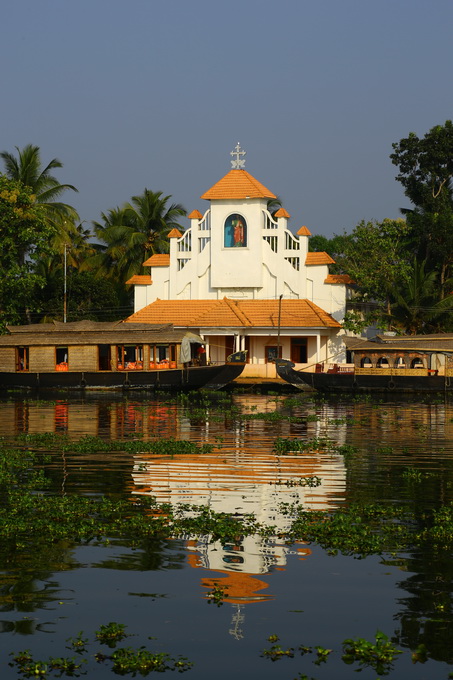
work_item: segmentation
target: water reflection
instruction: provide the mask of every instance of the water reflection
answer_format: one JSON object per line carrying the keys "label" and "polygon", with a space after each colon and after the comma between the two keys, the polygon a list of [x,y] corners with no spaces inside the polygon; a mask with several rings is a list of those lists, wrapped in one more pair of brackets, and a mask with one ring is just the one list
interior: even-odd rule
{"label": "water reflection", "polygon": [[[349,501],[406,503],[421,510],[453,501],[453,405],[446,403],[435,404],[367,401],[298,402],[295,398],[273,398],[256,395],[235,395],[233,402],[239,413],[290,414],[292,419],[247,419],[215,407],[198,412],[184,404],[163,399],[115,398],[103,396],[69,400],[60,396],[51,401],[11,400],[0,405],[0,436],[7,440],[17,434],[56,433],[75,439],[90,436],[106,439],[148,439],[168,437],[215,445],[211,455],[162,457],[144,453],[132,456],[122,452],[83,453],[54,451],[47,470],[56,493],[106,494],[116,496],[153,495],[161,502],[207,505],[216,512],[252,513],[263,523],[275,525],[275,534],[287,527],[287,519],[279,511],[280,504],[296,502],[312,509],[334,508]],[[239,536],[229,543],[190,540],[175,547],[175,542],[163,541],[132,552],[119,542],[114,548],[99,547],[96,557],[88,561],[86,550],[66,544],[47,556],[38,552],[20,564],[0,553],[0,609],[4,614],[0,631],[26,634],[49,629],[44,620],[14,620],[14,615],[53,609],[60,598],[77,602],[78,596],[59,583],[55,574],[85,569],[115,572],[177,571],[182,579],[187,570],[198,585],[197,597],[200,601],[218,584],[227,589],[226,607],[232,608],[228,623],[230,635],[238,640],[246,634],[245,614],[277,602],[277,586],[285,581],[295,560],[309,568],[316,559],[311,547],[301,543],[289,546],[276,539]],[[389,569],[401,569],[397,596],[391,604],[399,644],[412,649],[422,642],[429,647],[431,657],[453,663],[451,560],[432,553],[428,550],[389,562]],[[272,451],[276,437],[317,438],[328,437],[338,445],[356,448],[350,457],[321,450],[298,456],[278,456]],[[297,481],[316,476],[322,480],[318,487],[300,486]],[[328,579],[332,573],[326,571],[318,577]],[[368,618],[368,611],[356,615]],[[421,477],[408,474],[414,469]]]}

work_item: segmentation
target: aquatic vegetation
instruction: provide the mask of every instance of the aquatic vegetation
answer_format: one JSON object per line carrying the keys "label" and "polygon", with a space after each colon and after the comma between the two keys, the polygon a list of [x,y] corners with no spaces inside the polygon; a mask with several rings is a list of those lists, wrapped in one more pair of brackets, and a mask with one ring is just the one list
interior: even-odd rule
{"label": "aquatic vegetation", "polygon": [[[164,672],[168,670],[182,672],[189,670],[194,665],[186,658],[181,656],[173,658],[168,653],[158,652],[153,652],[142,646],[137,649],[129,648],[118,648],[111,654],[107,654],[97,651],[92,658],[98,663],[111,662],[111,670],[115,673],[121,675],[129,674],[146,676],[151,672]],[[81,675],[79,671],[83,664],[88,664],[89,658],[78,659],[65,657],[51,657],[45,661],[34,659],[29,650],[11,654],[12,660],[9,665],[16,668],[19,673],[26,678],[44,678],[55,671],[59,677],[65,675],[71,677]],[[115,647],[117,642],[128,636],[125,632],[125,625],[113,622],[101,626],[95,634],[95,640],[111,648]],[[70,638],[71,646],[76,647],[78,652],[86,655],[88,639],[82,639],[82,632],[75,638]]]}
{"label": "aquatic vegetation", "polygon": [[67,648],[72,649],[78,653],[82,653],[86,651],[86,646],[88,643],[88,638],[82,638],[83,632],[84,631],[80,631],[75,638],[68,638],[67,641],[69,644]]}
{"label": "aquatic vegetation", "polygon": [[216,604],[217,608],[223,605],[224,601],[228,596],[227,590],[229,586],[222,586],[215,582],[213,589],[205,596],[209,604],[212,603]]}
{"label": "aquatic vegetation", "polygon": [[[322,479],[315,475],[313,476],[297,479],[293,479],[284,481],[278,480],[275,485],[284,485],[288,487],[294,487],[298,486],[303,487],[309,487],[313,488],[321,485]],[[269,483],[272,484],[272,482]]]}
{"label": "aquatic vegetation", "polygon": [[347,664],[359,663],[359,670],[368,667],[373,668],[379,675],[387,675],[392,668],[394,659],[403,652],[395,647],[395,646],[384,633],[377,631],[375,635],[375,641],[371,642],[361,638],[344,640],[343,645],[343,654],[342,659]]}
{"label": "aquatic vegetation", "polygon": [[95,632],[96,639],[110,647],[115,647],[118,641],[123,639],[128,636],[125,631],[125,625],[114,622],[109,622],[111,623],[101,625],[99,630]]}
{"label": "aquatic vegetation", "polygon": [[273,451],[281,455],[291,454],[296,455],[302,452],[305,453],[309,453],[324,450],[333,450],[333,444],[332,440],[325,438],[306,440],[278,437],[274,442]]}
{"label": "aquatic vegetation", "polygon": [[83,659],[78,662],[75,658],[59,657],[50,657],[47,661],[35,660],[28,650],[27,650],[10,655],[14,658],[9,665],[16,668],[23,677],[28,678],[46,677],[50,673],[54,671],[58,672],[59,678],[63,675],[72,676],[76,675],[76,671],[80,669],[82,665],[87,661]]}

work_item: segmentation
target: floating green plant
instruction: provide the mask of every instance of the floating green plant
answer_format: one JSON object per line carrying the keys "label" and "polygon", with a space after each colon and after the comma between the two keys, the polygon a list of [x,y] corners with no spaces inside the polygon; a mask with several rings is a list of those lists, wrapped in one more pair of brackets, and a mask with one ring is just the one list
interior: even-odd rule
{"label": "floating green plant", "polygon": [[343,645],[343,654],[342,659],[347,664],[359,663],[359,670],[368,667],[373,668],[379,675],[387,675],[392,668],[395,658],[403,652],[397,648],[382,631],[377,631],[375,637],[375,641],[371,642],[361,638],[344,640]]}
{"label": "floating green plant", "polygon": [[119,624],[115,622],[111,622],[107,624],[101,625],[99,630],[95,632],[96,639],[110,647],[114,647],[117,643],[129,635],[125,631],[126,626],[123,624]]}
{"label": "floating green plant", "polygon": [[208,603],[212,603],[219,607],[223,605],[224,601],[228,596],[227,592],[228,586],[222,586],[215,582],[213,589],[206,596]]}

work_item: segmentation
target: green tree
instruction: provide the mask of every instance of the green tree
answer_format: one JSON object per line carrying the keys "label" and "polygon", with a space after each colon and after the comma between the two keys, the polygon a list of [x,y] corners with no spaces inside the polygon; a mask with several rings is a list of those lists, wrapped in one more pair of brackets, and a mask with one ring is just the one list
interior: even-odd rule
{"label": "green tree", "polygon": [[33,271],[38,254],[48,252],[50,242],[54,236],[54,229],[45,219],[42,208],[36,204],[31,189],[0,174],[0,267],[2,274],[0,278],[0,329],[7,324],[16,324],[24,321],[27,313],[35,307],[37,290],[44,285],[44,279]]}
{"label": "green tree", "polygon": [[426,261],[427,271],[437,271],[441,300],[451,292],[447,284],[453,273],[453,196],[452,188],[453,170],[453,123],[448,119],[444,125],[435,126],[421,138],[412,132],[407,137],[392,145],[393,151],[390,157],[393,164],[400,169],[396,179],[404,188],[404,192],[414,207],[402,209],[411,231],[412,251],[419,261]]}
{"label": "green tree", "polygon": [[402,279],[394,290],[389,322],[395,330],[408,334],[435,333],[444,330],[451,330],[453,319],[453,295],[443,299],[439,299],[437,275],[435,271],[426,271],[426,261],[420,262],[414,259],[411,270],[406,277]]}
{"label": "green tree", "polygon": [[115,279],[124,284],[131,276],[144,272],[143,263],[153,254],[169,252],[168,233],[174,228],[183,229],[178,220],[187,213],[180,204],[174,203],[167,205],[172,196],[163,196],[162,192],[154,192],[145,188],[143,194],[132,197],[131,202],[102,214],[102,222],[93,222],[95,233],[101,244],[98,253],[89,261],[89,266],[98,270],[101,275]]}
{"label": "green tree", "polygon": [[78,191],[72,184],[60,184],[56,178],[51,174],[52,170],[63,167],[62,163],[56,158],[52,159],[46,167],[42,167],[40,151],[40,147],[29,144],[22,149],[16,146],[17,157],[6,151],[0,152],[0,156],[4,162],[5,174],[9,179],[16,180],[29,187],[36,198],[36,202],[42,206],[44,219],[58,227],[56,234],[60,230],[66,231],[70,234],[72,229],[79,218],[76,210],[69,205],[56,200],[67,190]]}
{"label": "green tree", "polygon": [[[66,302],[67,318],[68,322],[87,319],[98,321],[112,321],[124,318],[133,312],[133,304],[124,304],[121,296],[124,290],[119,291],[117,287],[110,281],[104,278],[96,277],[94,273],[89,271],[82,271],[70,266],[66,273],[66,287],[67,291]],[[48,272],[40,296],[40,313],[36,317],[36,321],[64,320],[64,272],[61,268],[55,271]]]}
{"label": "green tree", "polygon": [[355,282],[357,286],[355,305],[360,309],[366,310],[368,320],[377,323],[391,324],[391,306],[396,288],[409,276],[410,268],[406,246],[408,227],[404,219],[394,220],[385,219],[381,222],[369,221],[361,221],[343,242],[344,250],[338,257],[337,261],[343,272],[348,274]]}

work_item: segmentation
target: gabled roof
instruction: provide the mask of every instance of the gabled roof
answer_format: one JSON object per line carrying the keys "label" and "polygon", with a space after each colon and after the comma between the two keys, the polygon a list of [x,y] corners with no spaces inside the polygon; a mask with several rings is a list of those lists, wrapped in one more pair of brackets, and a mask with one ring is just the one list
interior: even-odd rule
{"label": "gabled roof", "polygon": [[324,252],[308,252],[306,257],[305,264],[307,266],[314,266],[318,265],[331,264],[335,263],[335,262],[328,253]]}
{"label": "gabled roof", "polygon": [[308,328],[317,328],[321,327],[340,328],[341,324],[325,311],[309,300],[294,299],[282,300],[279,310],[279,300],[233,300],[226,297],[221,300],[158,300],[132,315],[125,321],[144,323],[173,323],[175,327],[210,328],[242,327],[257,328],[278,328],[279,313],[281,327]]}
{"label": "gabled roof", "polygon": [[269,190],[245,170],[233,169],[200,197],[203,199],[209,200],[224,199],[231,199],[264,198],[277,198],[276,195]]}
{"label": "gabled roof", "polygon": [[143,263],[143,266],[164,267],[168,267],[170,264],[170,254],[155,254]]}

